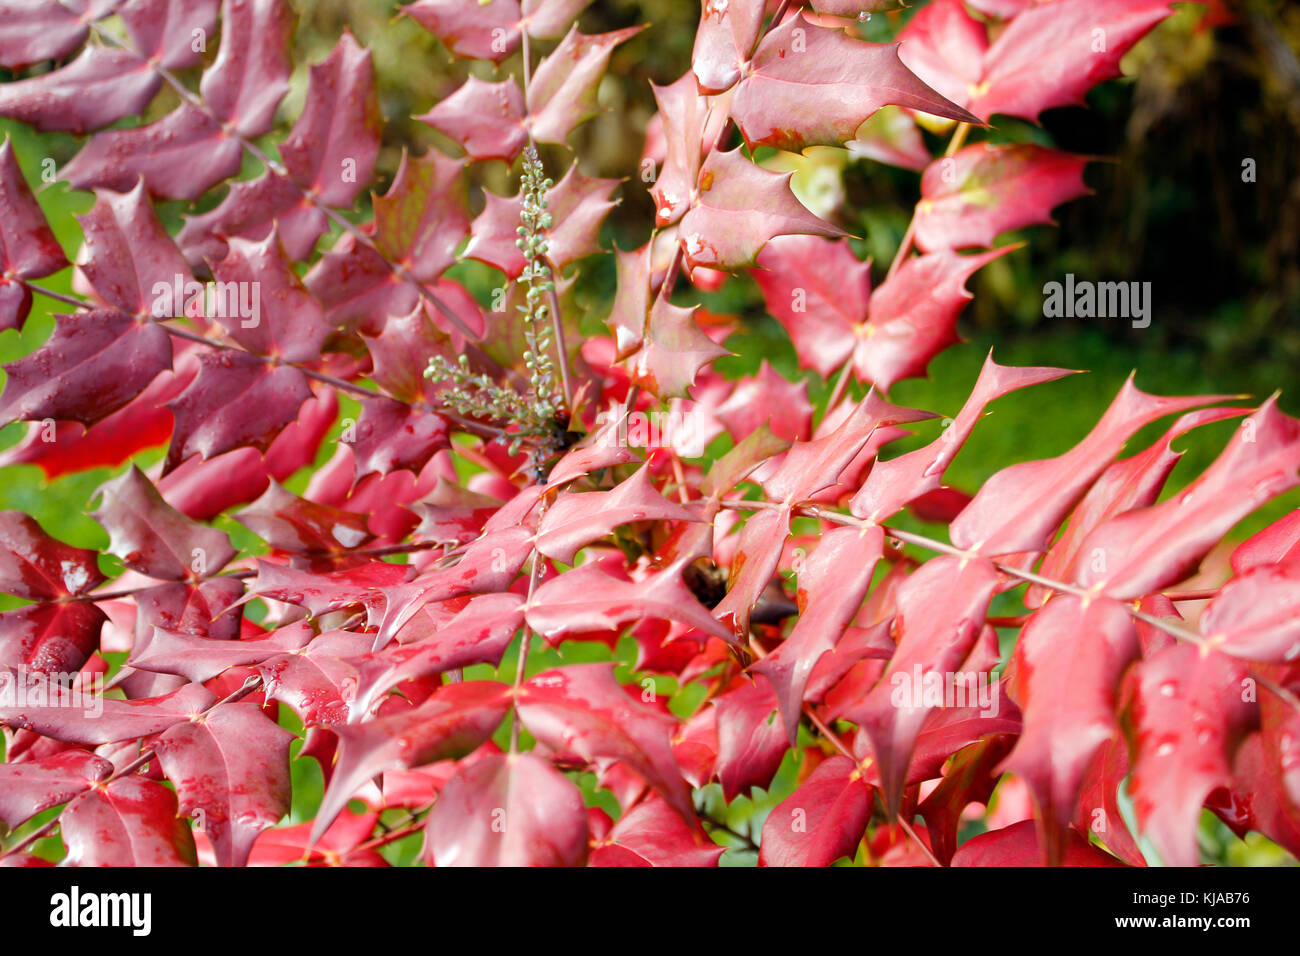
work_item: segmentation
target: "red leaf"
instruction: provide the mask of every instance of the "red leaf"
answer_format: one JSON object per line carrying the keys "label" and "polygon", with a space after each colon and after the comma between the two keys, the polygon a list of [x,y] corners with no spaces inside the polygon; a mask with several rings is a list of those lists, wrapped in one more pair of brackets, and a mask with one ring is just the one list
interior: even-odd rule
{"label": "red leaf", "polygon": [[780,235],[804,234],[833,237],[843,232],[809,212],[795,197],[789,186],[792,173],[779,174],[762,168],[747,160],[739,148],[729,152],[712,152],[705,161],[699,177],[698,192],[692,191],[691,207],[680,223],[679,231],[687,265],[692,269],[702,266],[726,270],[755,264],[757,256],[772,239]]}
{"label": "red leaf", "polygon": [[266,492],[250,506],[234,514],[235,518],[276,549],[298,553],[314,553],[332,554],[352,550],[372,539],[365,516],[307,500],[294,495],[273,482]]}
{"label": "red leaf", "polygon": [[87,21],[92,21],[110,10],[110,5],[94,0],[29,0],[6,8],[5,30],[0,34],[0,65],[15,70],[43,60],[61,60],[80,46],[88,35]]}
{"label": "red leaf", "polygon": [[138,670],[179,675],[197,683],[208,681],[230,668],[257,665],[282,654],[291,654],[307,646],[314,636],[307,624],[291,624],[252,639],[220,640],[155,627],[147,638],[138,641],[127,663]]}
{"label": "red leaf", "polygon": [[721,93],[735,85],[741,76],[743,63],[748,60],[759,37],[766,5],[765,0],[702,0],[701,14],[692,56],[692,71],[702,93],[711,94]]}
{"label": "red leaf", "polygon": [[1199,624],[1210,645],[1221,652],[1248,660],[1279,663],[1295,660],[1300,654],[1300,564],[1260,567],[1228,582],[1215,598],[1211,600],[1202,613]]}
{"label": "red leaf", "polygon": [[670,741],[677,722],[666,713],[640,703],[615,681],[612,664],[589,664],[556,668],[531,677],[521,688],[516,704],[520,720],[537,739],[558,750],[575,753],[591,763],[621,762],[637,772],[688,822],[695,821],[689,791],[673,758]]}
{"label": "red leaf", "polygon": [[916,210],[915,237],[917,246],[924,251],[991,246],[1000,233],[1030,225],[1052,223],[1051,212],[1057,205],[1090,192],[1082,180],[1088,158],[1029,144],[992,145],[982,142],[935,161],[924,173],[921,183],[921,200]]}
{"label": "red leaf", "polygon": [[165,503],[156,489],[136,467],[132,466],[128,473],[101,486],[102,502],[93,516],[110,535],[109,552],[119,557],[128,567],[152,577],[167,580],[183,580],[215,574],[235,557],[236,552],[225,532],[199,524],[176,511]]}
{"label": "red leaf", "polygon": [[288,90],[292,66],[289,55],[295,18],[291,6],[283,0],[223,0],[221,16],[222,42],[217,58],[203,76],[200,86],[202,98],[219,120],[226,122],[245,137],[252,138],[268,132],[272,127],[277,106]]}
{"label": "red leaf", "polygon": [[701,515],[664,498],[651,484],[649,466],[640,469],[610,491],[581,494],[571,493],[560,497],[541,521],[536,541],[537,551],[564,564],[572,564],[576,554],[582,547],[607,536],[619,525],[642,521],[701,521]]}
{"label": "red leaf", "polygon": [[[964,122],[976,122],[974,116],[934,91],[907,68],[899,58],[897,45],[871,44],[849,36],[845,31],[814,25],[801,15],[793,16],[765,35],[741,78],[731,104],[731,114],[749,146],[771,146],[797,152],[814,145],[840,146],[853,139],[857,128],[881,107],[889,103]],[[809,102],[817,102],[818,109],[808,109]]]}
{"label": "red leaf", "polygon": [[2,511],[0,515],[0,591],[32,600],[54,599],[60,596],[84,594],[104,581],[105,577],[99,570],[95,551],[73,547],[48,535],[34,519],[19,511]]}
{"label": "red leaf", "polygon": [[311,68],[307,97],[302,113],[288,136],[280,145],[279,150],[290,179],[303,190],[331,207],[349,207],[371,176],[379,148],[382,119],[372,74],[370,53],[361,49],[350,33],[345,32],[327,59]]}
{"label": "red leaf", "polygon": [[672,570],[656,573],[639,582],[628,582],[609,575],[593,562],[564,573],[541,585],[527,611],[528,624],[549,640],[563,635],[609,631],[645,617],[657,617],[679,622],[726,640],[731,633],[705,609],[682,582],[680,574]]}
{"label": "red leaf", "polygon": [[853,352],[857,326],[867,318],[871,291],[871,263],[858,261],[846,239],[829,240],[816,236],[778,236],[764,249],[757,259],[759,268],[751,273],[763,293],[768,311],[781,322],[790,335],[802,366],[815,369],[823,378],[832,375]]}
{"label": "red leaf", "polygon": [[175,724],[195,717],[214,702],[214,696],[200,685],[190,683],[172,693],[155,698],[124,700],[97,697],[77,689],[69,689],[41,678],[31,678],[10,669],[0,672],[0,684],[6,687],[4,701],[0,705],[0,722],[15,728],[26,729],[73,744],[97,745],[131,740],[160,732]]}
{"label": "red leaf", "polygon": [[188,104],[182,105],[156,122],[133,128],[108,130],[96,133],[76,157],[62,168],[60,176],[77,189],[107,188],[121,192],[130,192],[141,179],[151,195],[167,199],[196,200],[216,183],[239,174],[243,148],[210,115]]}
{"label": "red leaf", "polygon": [[273,228],[266,238],[257,242],[237,237],[228,239],[226,258],[211,265],[217,282],[215,318],[232,339],[251,352],[292,363],[313,361],[319,358],[325,341],[334,330],[324,322],[321,306],[305,289]]}
{"label": "red leaf", "polygon": [[960,548],[995,555],[1047,550],[1051,539],[1064,517],[1120,451],[1128,439],[1142,427],[1162,417],[1213,402],[1219,397],[1168,398],[1146,394],[1135,388],[1130,377],[1093,431],[1069,451],[1055,458],[1017,464],[996,472],[951,525],[951,541]]}
{"label": "red leaf", "polygon": [[389,262],[406,270],[419,282],[434,282],[456,259],[456,249],[469,230],[468,204],[462,179],[465,161],[452,160],[433,150],[415,160],[405,155],[386,195],[374,199],[375,245]]}
{"label": "red leaf", "polygon": [[127,116],[140,113],[153,98],[162,82],[159,76],[145,60],[132,52],[109,46],[87,47],[71,64],[38,76],[0,85],[0,116],[18,120],[42,132],[61,131],[79,134],[108,125]]}
{"label": "red leaf", "polygon": [[1280,412],[1273,397],[1248,418],[1214,463],[1179,494],[1161,503],[1115,517],[1088,536],[1080,549],[1094,558],[1080,568],[1079,582],[1123,599],[1147,595],[1175,583],[1193,571],[1205,554],[1239,521],[1267,501],[1300,483],[1300,422]]}
{"label": "red leaf", "polygon": [[298,417],[300,406],[313,395],[306,378],[298,368],[270,363],[243,352],[221,350],[199,353],[200,370],[196,378],[181,395],[167,403],[175,419],[175,426],[164,469],[167,474],[195,453],[205,460],[240,447],[268,448],[278,434]]}
{"label": "red leaf", "polygon": [[360,420],[355,424],[355,438],[348,442],[354,457],[357,481],[372,473],[387,474],[401,469],[418,474],[436,452],[450,446],[448,421],[442,416],[379,396],[361,399],[362,411]]}
{"label": "red leaf", "polygon": [[171,368],[172,353],[169,335],[153,322],[139,321],[113,309],[98,309],[57,318],[56,329],[44,345],[28,356],[3,366],[7,376],[0,402],[0,421],[7,423],[18,420],[40,421],[47,419],[78,422],[90,426],[123,407],[148,387],[158,374]]}
{"label": "red leaf", "polygon": [[1024,715],[1024,731],[1004,767],[1024,779],[1034,794],[1045,835],[1049,864],[1058,864],[1066,850],[1066,829],[1075,817],[1086,772],[1102,747],[1119,737],[1119,728],[1115,718],[1118,686],[1126,667],[1140,655],[1138,637],[1127,607],[1102,597],[1086,603],[1071,595],[1057,595],[1030,619],[1015,648],[1018,696]]}
{"label": "red leaf", "polygon": [[496,682],[476,681],[445,685],[419,707],[358,724],[334,725],[332,729],[339,739],[337,765],[313,827],[313,843],[328,828],[361,786],[384,771],[409,768],[467,755],[491,737],[504,718],[510,704],[510,687]]}
{"label": "red leaf", "polygon": [[689,828],[666,802],[654,795],[626,811],[606,836],[593,839],[589,866],[631,866],[704,867],[715,866],[726,849],[713,845],[702,830]]}
{"label": "red leaf", "polygon": [[588,827],[581,793],[575,785],[539,757],[528,753],[492,755],[462,766],[444,788],[426,824],[426,858],[436,866],[577,866],[585,863],[588,847]]}
{"label": "red leaf", "polygon": [[852,857],[865,832],[873,801],[873,792],[863,780],[859,769],[847,757],[836,755],[823,760],[804,783],[770,812],[763,826],[759,857],[759,866],[828,866],[841,857]]}
{"label": "red leaf", "polygon": [[440,101],[427,113],[416,118],[441,131],[460,144],[470,158],[479,161],[497,159],[512,164],[527,141],[524,98],[517,83],[512,78],[490,83],[471,75],[456,92]]}
{"label": "red leaf", "polygon": [[926,685],[930,680],[953,681],[984,625],[988,604],[998,585],[998,572],[988,561],[941,556],[925,563],[902,584],[897,595],[898,610],[893,626],[899,642],[886,674],[864,700],[844,716],[858,724],[870,739],[888,812],[897,813],[917,737],[933,709],[927,701]]}
{"label": "red leaf", "polygon": [[0,818],[11,830],[42,811],[71,799],[89,788],[92,783],[102,781],[113,773],[113,764],[104,758],[82,750],[69,750],[46,758],[19,764],[10,763],[0,764]]}
{"label": "red leaf", "polygon": [[878,526],[866,529],[838,528],[827,531],[798,574],[798,601],[800,613],[794,628],[779,647],[752,668],[770,681],[777,694],[789,744],[795,745],[806,685],[817,663],[838,644],[860,607],[870,585],[874,569],[882,554],[884,542],[883,532]]}
{"label": "red leaf", "polygon": [[29,671],[52,674],[65,674],[77,672],[98,648],[102,626],[107,618],[95,605],[84,602],[33,604],[0,614],[0,666],[25,668]]}
{"label": "red leaf", "polygon": [[402,8],[402,12],[416,21],[439,38],[454,56],[489,60],[499,63],[513,53],[520,44],[519,22],[521,13],[517,0],[490,0],[470,4],[464,0],[419,0]]}
{"label": "red leaf", "polygon": [[357,716],[369,713],[375,701],[393,687],[403,682],[481,663],[499,665],[504,652],[524,623],[523,598],[513,593],[479,595],[474,598],[450,620],[440,623],[430,636],[376,653],[358,663],[358,680],[353,710]]}
{"label": "red leaf", "polygon": [[218,866],[245,866],[257,834],[278,822],[289,811],[291,799],[289,747],[295,736],[268,719],[259,706],[251,703],[221,704],[202,719],[173,726],[154,744],[163,771],[176,787],[181,814],[192,819],[213,844]]}
{"label": "red leaf", "polygon": [[529,130],[538,142],[564,145],[573,129],[601,112],[596,96],[599,83],[605,72],[612,50],[645,28],[640,26],[594,35],[580,34],[575,24],[556,49],[536,67],[526,92]]}
{"label": "red leaf", "polygon": [[71,866],[197,866],[196,852],[190,828],[177,815],[178,806],[175,794],[159,783],[138,777],[123,777],[103,787],[90,790],[73,800],[60,816],[61,834],[69,849],[65,864]]}
{"label": "red leaf", "polygon": [[741,680],[737,686],[713,699],[712,704],[717,712],[717,750],[715,771],[723,790],[724,799],[729,803],[739,796],[749,796],[753,787],[769,787],[789,747],[781,720],[776,696],[768,684]]}
{"label": "red leaf", "polygon": [[1231,559],[1232,568],[1235,574],[1242,575],[1258,567],[1300,561],[1300,509],[1290,513],[1253,536],[1234,550]]}
{"label": "red leaf", "polygon": [[68,264],[61,247],[48,224],[20,169],[8,136],[0,147],[0,272],[24,278],[40,278],[56,272]]}
{"label": "red leaf", "polygon": [[1017,389],[1055,380],[1071,373],[1067,370],[1048,368],[1017,368],[997,365],[989,354],[969,398],[939,438],[924,447],[889,460],[876,462],[861,488],[849,503],[852,515],[874,521],[883,521],[914,501],[941,489],[944,472],[971,433],[990,402]]}
{"label": "red leaf", "polygon": [[95,207],[79,220],[86,238],[76,264],[105,302],[135,316],[168,318],[181,316],[180,303],[173,303],[170,293],[160,298],[160,292],[192,281],[188,265],[169,236],[146,196],[143,184],[137,184],[129,193],[97,192]]}
{"label": "red leaf", "polygon": [[[1043,854],[1038,842],[1034,821],[1026,820],[1004,828],[983,833],[966,842],[953,857],[951,865],[955,867],[1010,866],[1042,866]],[[1123,866],[1122,862],[1090,844],[1075,831],[1069,830],[1068,845],[1063,856],[1063,865],[1072,867]]]}
{"label": "red leaf", "polygon": [[1164,649],[1139,664],[1133,712],[1136,757],[1132,779],[1132,796],[1139,823],[1167,866],[1195,866],[1199,861],[1197,834],[1202,804],[1215,788],[1230,785],[1232,752],[1258,719],[1254,703],[1248,703],[1245,665],[1225,655],[1178,643]]}

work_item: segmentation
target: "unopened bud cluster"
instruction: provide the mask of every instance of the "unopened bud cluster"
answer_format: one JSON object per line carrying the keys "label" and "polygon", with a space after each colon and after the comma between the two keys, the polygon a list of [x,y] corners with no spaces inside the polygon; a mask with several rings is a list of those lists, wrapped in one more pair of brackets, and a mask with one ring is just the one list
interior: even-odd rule
{"label": "unopened bud cluster", "polygon": [[547,208],[547,193],[554,183],[546,176],[535,146],[525,149],[521,186],[522,202],[517,243],[526,263],[518,280],[524,292],[524,304],[515,306],[522,315],[526,348],[522,356],[529,373],[529,391],[527,397],[485,375],[473,372],[464,353],[455,365],[442,355],[431,356],[424,377],[451,384],[441,396],[445,402],[462,414],[518,427],[512,434],[511,454],[517,451],[524,439],[534,438],[544,449],[553,443],[560,428],[560,414],[563,404],[551,351],[551,308],[545,299],[556,289],[548,260],[549,244],[545,235],[554,222]]}

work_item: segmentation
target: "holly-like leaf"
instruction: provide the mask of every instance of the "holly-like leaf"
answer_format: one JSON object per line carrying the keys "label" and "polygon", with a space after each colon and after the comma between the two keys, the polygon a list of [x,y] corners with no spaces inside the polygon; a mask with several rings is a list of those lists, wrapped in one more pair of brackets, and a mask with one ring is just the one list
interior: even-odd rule
{"label": "holly-like leaf", "polygon": [[127,116],[140,113],[153,98],[162,83],[161,78],[147,61],[133,52],[110,46],[90,46],[70,64],[41,75],[0,85],[0,116],[18,120],[43,132],[61,131],[79,134],[106,126]]}
{"label": "holly-like leaf", "polygon": [[189,261],[197,265],[205,261],[218,261],[226,255],[226,238],[236,235],[255,240],[264,239],[275,227],[290,258],[296,261],[308,258],[320,236],[325,232],[327,220],[323,211],[304,201],[302,191],[286,177],[268,170],[256,179],[232,183],[224,199],[214,209],[201,214],[189,216],[176,238]]}
{"label": "holly-like leaf", "polygon": [[[1039,567],[1039,572],[1046,577],[1067,581],[1079,580],[1081,564],[1104,558],[1104,553],[1090,553],[1082,550],[1082,545],[1093,530],[1115,516],[1155,503],[1169,476],[1183,455],[1172,450],[1173,440],[1195,427],[1246,414],[1244,409],[1212,408],[1189,413],[1180,417],[1161,439],[1140,453],[1110,465],[1093,484],[1071,515],[1067,528],[1057,539]],[[1039,607],[1050,595],[1051,591],[1036,584],[1026,592],[1026,606]]]}
{"label": "holly-like leaf", "polygon": [[357,548],[373,538],[364,515],[310,501],[294,495],[274,481],[265,493],[251,505],[233,516],[275,549],[299,553],[337,553]]}
{"label": "holly-like leaf", "polygon": [[1139,664],[1132,719],[1136,754],[1132,779],[1133,804],[1144,835],[1150,839],[1166,866],[1194,866],[1200,861],[1196,834],[1202,805],[1214,788],[1230,785],[1233,750],[1258,719],[1244,664],[1216,651],[1205,652],[1186,644],[1173,644]]}
{"label": "holly-like leaf", "polygon": [[776,691],[789,744],[795,745],[807,682],[819,660],[834,649],[860,608],[871,582],[873,571],[883,552],[884,536],[880,527],[860,529],[836,528],[825,534],[798,574],[798,601],[800,614],[793,630],[776,650],[753,666],[753,670],[764,675]]}
{"label": "holly-like leaf", "polygon": [[300,188],[329,206],[349,207],[370,179],[379,148],[382,119],[372,73],[370,53],[360,48],[350,33],[345,32],[327,59],[311,68],[306,103],[290,134],[280,146],[280,154],[290,179]]}
{"label": "holly-like leaf", "polygon": [[908,504],[941,488],[945,470],[961,449],[990,402],[1018,389],[1055,380],[1072,373],[1068,370],[1048,368],[1018,368],[997,365],[989,354],[970,396],[959,413],[944,430],[940,437],[923,448],[875,464],[861,488],[850,502],[850,511],[857,517],[882,522]]}
{"label": "holly-like leaf", "polygon": [[466,755],[488,739],[502,722],[510,704],[510,687],[496,682],[475,681],[447,685],[439,689],[427,702],[416,708],[359,724],[337,725],[332,728],[339,738],[338,763],[313,828],[313,840],[319,838],[342,810],[347,802],[366,781],[388,770],[413,767]]}
{"label": "holly-like leaf", "polygon": [[776,237],[763,249],[751,274],[762,291],[768,310],[789,332],[802,366],[815,369],[823,378],[832,375],[854,351],[855,329],[868,315],[871,290],[871,263],[857,260],[846,239],[830,240],[816,236],[790,236]]}
{"label": "holly-like leaf", "polygon": [[499,63],[513,53],[520,44],[519,24],[521,13],[517,0],[419,0],[402,8],[402,13],[412,18],[440,39],[450,52],[459,57],[489,60]]}
{"label": "holly-like leaf", "polygon": [[[1130,377],[1093,431],[1069,451],[1055,458],[1009,466],[992,476],[951,525],[951,540],[960,548],[995,555],[1047,550],[1050,540],[1064,517],[1119,452],[1127,440],[1142,427],[1162,417],[1214,402],[1218,397],[1173,398],[1150,395],[1135,388]],[[1153,570],[1164,566],[1153,563]]]}
{"label": "holly-like leaf", "polygon": [[219,0],[125,0],[117,10],[126,28],[135,50],[147,59],[169,70],[175,70],[196,65],[201,61],[202,46],[196,48],[195,37],[206,37],[215,23]]}
{"label": "holly-like leaf", "polygon": [[759,858],[759,866],[781,866],[824,867],[843,857],[852,857],[865,832],[873,801],[873,795],[853,761],[837,754],[821,762],[803,784],[769,813],[763,826]]}
{"label": "holly-like leaf", "polygon": [[662,294],[655,299],[646,324],[644,338],[639,348],[630,357],[630,374],[633,381],[661,399],[690,397],[690,390],[704,365],[730,353],[701,330],[694,319],[697,307],[685,308],[674,305]]}
{"label": "holly-like leaf", "polygon": [[14,728],[26,729],[70,743],[95,746],[133,739],[162,732],[172,725],[198,716],[216,700],[202,685],[190,683],[171,693],[159,697],[130,700],[97,697],[77,688],[68,688],[42,677],[28,675],[5,669],[0,674],[0,682],[7,686],[4,699],[0,704],[0,722]]}
{"label": "holly-like leaf", "polygon": [[[903,64],[896,45],[873,44],[853,38],[843,31],[815,25],[798,14],[771,31],[762,39],[738,86],[731,104],[731,114],[749,147],[770,146],[797,152],[814,145],[841,146],[853,139],[858,127],[883,105],[899,105],[962,122],[977,122],[976,118],[929,87]],[[809,110],[810,101],[819,105]]]}
{"label": "holly-like leaf", "polygon": [[619,525],[639,521],[700,521],[701,517],[689,509],[666,499],[651,485],[649,467],[643,467],[610,491],[563,495],[546,513],[540,524],[536,545],[539,552],[564,564],[572,564],[577,550],[608,535]]}
{"label": "holly-like leaf", "polygon": [[179,817],[176,794],[157,782],[134,776],[117,779],[103,787],[91,789],[71,802],[60,817],[61,834],[68,847],[67,866],[196,866],[198,861],[190,827]]}
{"label": "holly-like leaf", "polygon": [[717,729],[717,746],[715,772],[722,787],[724,798],[730,803],[739,795],[749,796],[754,786],[769,788],[789,745],[779,715],[778,701],[770,685],[742,680],[736,687],[716,697],[712,702],[716,711]]}
{"label": "holly-like leaf", "polygon": [[759,37],[766,5],[764,0],[701,0],[701,15],[692,56],[692,71],[701,93],[719,94],[734,86],[741,77],[742,66],[749,58]]}
{"label": "holly-like leaf", "polygon": [[1164,502],[1118,516],[1098,528],[1084,540],[1081,551],[1093,557],[1080,568],[1080,583],[1123,599],[1150,594],[1184,578],[1231,527],[1263,503],[1300,483],[1300,422],[1280,412],[1273,397],[1246,420],[1211,467],[1177,495]]}
{"label": "holly-like leaf", "polygon": [[213,845],[218,866],[244,866],[259,832],[277,823],[290,809],[289,745],[294,735],[274,724],[255,703],[239,702],[220,705],[198,721],[176,724],[163,733],[154,746],[164,773],[175,786],[181,814],[195,820]]}
{"label": "holly-like leaf", "polygon": [[[20,169],[8,136],[0,146],[0,273],[25,278],[40,278],[56,272],[68,264],[62,250],[47,222]],[[3,328],[20,326],[27,310],[22,310]]]}
{"label": "holly-like leaf", "polygon": [[482,663],[496,665],[524,622],[523,599],[512,593],[479,595],[449,620],[441,623],[429,637],[396,647],[390,647],[358,663],[359,676],[353,713],[366,715],[380,696],[401,682]]}
{"label": "holly-like leaf", "polygon": [[1212,646],[1221,652],[1253,661],[1288,662],[1300,656],[1300,564],[1260,567],[1228,582],[1216,597],[1204,608],[1199,626]]}
{"label": "holly-like leaf", "polygon": [[1103,745],[1118,738],[1119,728],[1115,716],[1118,686],[1126,667],[1139,656],[1138,636],[1127,609],[1115,601],[1099,598],[1086,603],[1071,595],[1057,595],[1031,618],[1015,647],[1018,699],[1024,713],[1025,727],[1005,767],[1025,780],[1035,796],[1045,837],[1044,848],[1052,865],[1060,864],[1067,847],[1066,829],[1075,816],[1086,772]]}
{"label": "holly-like leaf", "polygon": [[[563,179],[547,193],[548,212],[552,215],[555,225],[546,235],[549,244],[548,261],[558,270],[577,260],[600,251],[599,234],[601,226],[609,212],[618,203],[608,198],[619,181],[584,176],[575,161]],[[512,279],[518,278],[527,263],[517,245],[522,196],[504,197],[485,191],[485,209],[472,223],[470,240],[462,254],[499,269]]]}
{"label": "holly-like leaf", "polygon": [[965,304],[974,297],[964,288],[971,275],[988,263],[1014,249],[1007,247],[973,256],[959,256],[949,251],[910,258],[872,294],[867,325],[856,329],[858,340],[854,353],[854,368],[859,377],[886,391],[901,379],[925,376],[930,359],[957,341],[956,320]]}
{"label": "holly-like leaf", "polygon": [[100,490],[102,503],[93,516],[108,531],[110,538],[109,552],[120,558],[129,567],[151,577],[167,580],[182,580],[214,574],[235,557],[236,552],[225,532],[196,523],[167,505],[156,489],[134,465],[126,474],[105,484]]}
{"label": "holly-like leaf", "polygon": [[77,189],[87,190],[99,188],[128,192],[141,180],[149,193],[160,198],[196,200],[215,184],[239,174],[243,146],[227,135],[217,120],[201,110],[188,104],[183,105],[156,122],[140,127],[97,132],[76,157],[62,168],[60,176]]}
{"label": "holly-like leaf", "polygon": [[882,785],[882,794],[889,812],[896,815],[917,738],[932,710],[924,692],[926,680],[948,680],[957,672],[983,628],[988,604],[998,585],[998,571],[988,561],[942,556],[927,562],[909,577],[899,589],[894,629],[899,644],[885,675],[864,700],[845,716],[859,725],[869,738]]}
{"label": "holly-like leaf", "polygon": [[258,672],[263,680],[267,699],[285,703],[307,727],[342,725],[347,722],[358,681],[357,667],[352,662],[371,648],[371,635],[342,631],[329,631],[315,638],[304,649],[268,658],[258,665]]}
{"label": "holly-like leaf", "polygon": [[1257,533],[1236,548],[1231,555],[1231,565],[1235,574],[1242,575],[1258,567],[1300,561],[1300,510],[1296,510]]}
{"label": "holly-like leaf", "polygon": [[1059,204],[1089,193],[1082,176],[1089,158],[1030,144],[994,145],[982,142],[937,160],[926,169],[921,181],[921,199],[916,211],[915,242],[926,253],[942,249],[988,248],[1001,233],[1031,225],[1052,223],[1051,211]]}
{"label": "holly-like leaf", "polygon": [[313,395],[306,377],[293,366],[274,364],[247,353],[229,350],[199,353],[199,374],[181,395],[166,404],[175,418],[175,426],[163,473],[171,471],[194,454],[205,460],[237,448],[252,447],[265,450],[282,430],[297,419],[301,405]]}
{"label": "holly-like leaf", "polygon": [[138,641],[128,661],[129,665],[138,670],[179,675],[196,682],[208,681],[232,667],[254,666],[282,654],[292,653],[306,647],[315,635],[307,625],[300,623],[274,630],[263,636],[236,640],[218,640],[157,627],[147,639]]}
{"label": "holly-like leaf", "polygon": [[73,547],[48,535],[34,519],[19,511],[2,511],[0,515],[0,591],[31,600],[52,600],[59,597],[87,593],[106,579],[97,566],[96,551]]}
{"label": "holly-like leaf", "polygon": [[449,159],[433,150],[414,161],[406,154],[386,195],[374,199],[375,221],[375,245],[390,262],[400,266],[421,282],[434,282],[456,259],[455,250],[469,230],[468,206],[461,177],[465,162]]}
{"label": "holly-like leaf", "polygon": [[831,237],[842,235],[842,231],[814,215],[796,199],[788,184],[793,173],[773,173],[747,160],[739,148],[731,152],[711,152],[701,169],[697,193],[692,193],[691,206],[678,227],[687,263],[692,269],[701,266],[725,270],[754,265],[759,254],[771,239],[781,235],[801,234]]}
{"label": "holly-like leaf", "polygon": [[440,101],[433,109],[417,118],[452,138],[462,147],[470,158],[479,161],[497,159],[512,164],[527,142],[526,111],[523,95],[517,83],[512,78],[490,83],[471,75],[456,92]]}
{"label": "holly-like leaf", "polygon": [[714,845],[701,829],[688,827],[666,802],[656,796],[651,796],[629,809],[603,837],[593,836],[589,866],[619,866],[714,867],[726,848]]}
{"label": "holly-like leaf", "polygon": [[11,830],[42,811],[67,801],[88,789],[93,784],[104,780],[114,772],[112,762],[83,750],[68,750],[42,759],[18,764],[10,763],[0,764],[0,818]]}
{"label": "holly-like leaf", "polygon": [[362,413],[355,427],[355,435],[349,442],[355,460],[357,481],[372,473],[386,474],[402,469],[418,473],[436,452],[449,446],[448,421],[441,416],[379,396],[361,399]]}
{"label": "holly-like leaf", "polygon": [[76,421],[89,426],[120,409],[142,392],[158,374],[170,368],[172,355],[170,339],[161,328],[148,321],[139,321],[114,309],[100,309],[59,317],[55,332],[45,344],[30,355],[4,366],[7,377],[0,399],[0,422],[53,420]]}
{"label": "holly-like leaf", "polygon": [[221,13],[222,41],[217,57],[203,75],[200,85],[201,96],[215,116],[248,138],[259,136],[271,130],[279,102],[288,91],[291,66],[289,54],[294,24],[293,10],[285,0],[223,0]]}
{"label": "holly-like leaf", "polygon": [[594,35],[580,34],[575,24],[556,49],[539,64],[533,74],[526,93],[529,129],[534,139],[543,143],[565,144],[574,128],[601,113],[596,94],[614,48],[640,32],[643,27],[635,27]]}
{"label": "holly-like leaf", "polygon": [[0,613],[0,666],[17,667],[38,673],[65,674],[77,672],[98,648],[105,614],[92,604],[75,601],[35,604]]}
{"label": "holly-like leaf", "polygon": [[566,634],[609,631],[645,617],[653,616],[675,621],[724,639],[730,638],[730,631],[709,614],[683,583],[679,574],[669,571],[652,574],[645,581],[631,582],[610,575],[593,563],[578,567],[544,583],[539,587],[527,614],[528,624],[550,640]]}
{"label": "holly-like leaf", "polygon": [[[971,839],[961,846],[953,856],[951,865],[957,867],[1010,866],[1015,867],[1042,866],[1043,855],[1032,820],[1025,820],[1000,829],[986,832]],[[1073,867],[1124,866],[1122,862],[1094,846],[1076,831],[1070,830],[1062,861],[1064,865]]]}
{"label": "holly-like leaf", "polygon": [[89,34],[87,23],[106,15],[114,5],[108,0],[29,0],[5,7],[5,29],[0,36],[0,65],[13,71],[43,60],[61,60],[78,48]]}
{"label": "holly-like leaf", "polygon": [[490,755],[462,765],[443,790],[426,823],[426,857],[436,866],[581,866],[588,853],[588,826],[581,791],[547,762],[531,753]]}
{"label": "holly-like leaf", "polygon": [[586,760],[601,764],[618,761],[639,773],[688,823],[695,820],[688,789],[672,755],[670,741],[677,722],[668,714],[641,703],[615,681],[612,664],[591,664],[560,667],[537,674],[522,685],[516,703],[519,718],[527,729],[541,741],[561,751],[574,753]]}
{"label": "holly-like leaf", "polygon": [[984,55],[984,69],[967,107],[984,121],[997,112],[1036,121],[1044,110],[1052,107],[1083,104],[1086,93],[1096,84],[1121,75],[1119,63],[1132,46],[1172,12],[1170,0],[1057,0],[1049,4],[1031,4],[1002,31]]}
{"label": "holly-like leaf", "polygon": [[[323,344],[333,330],[324,321],[321,306],[304,288],[281,243],[275,229],[262,241],[252,241],[232,236],[228,241],[226,257],[212,266],[217,283],[215,298],[218,304],[215,317],[233,339],[249,351],[291,363],[312,361],[320,357]],[[239,296],[239,303],[231,303],[232,291]]]}
{"label": "holly-like leaf", "polygon": [[694,74],[688,73],[670,86],[662,87],[651,84],[663,126],[665,152],[662,165],[651,189],[656,205],[656,225],[665,226],[678,221],[688,209],[698,183],[702,155],[706,155],[718,141],[727,119],[726,97],[711,99],[700,96]]}
{"label": "holly-like leaf", "polygon": [[165,318],[182,315],[182,304],[172,292],[174,288],[192,281],[187,263],[170,238],[146,196],[143,184],[139,184],[128,193],[120,194],[105,190],[97,193],[95,206],[79,220],[86,238],[75,263],[106,303],[133,315]]}

